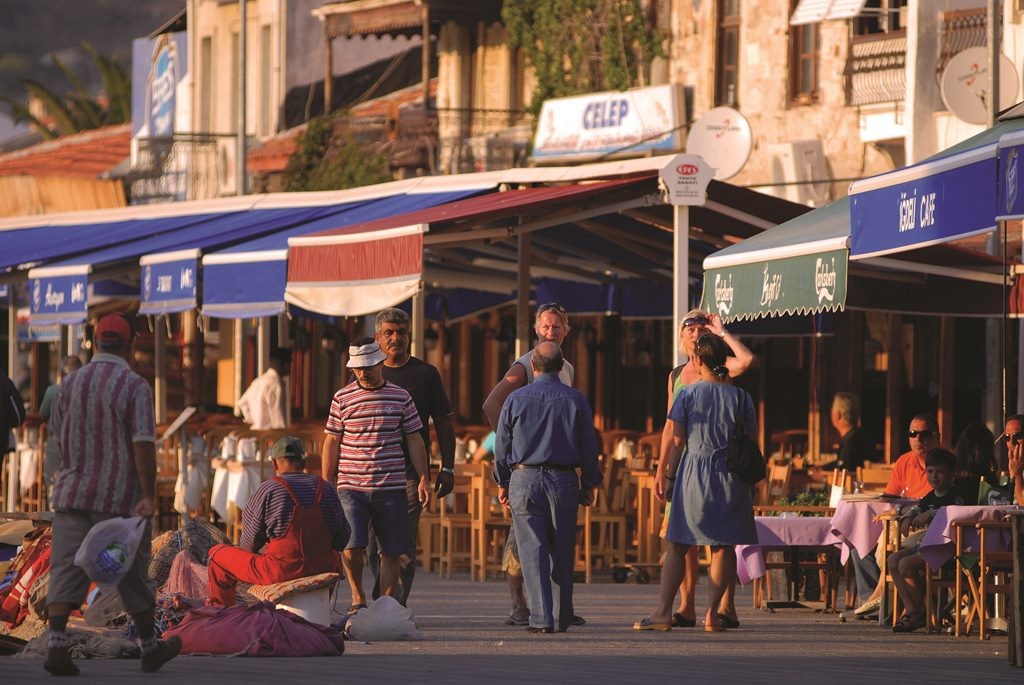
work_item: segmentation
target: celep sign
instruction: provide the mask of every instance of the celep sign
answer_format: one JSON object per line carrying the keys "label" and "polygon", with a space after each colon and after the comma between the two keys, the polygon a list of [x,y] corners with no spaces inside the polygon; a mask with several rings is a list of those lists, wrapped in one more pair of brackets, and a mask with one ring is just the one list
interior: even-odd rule
{"label": "celep sign", "polygon": [[710,181],[714,176],[714,172],[700,155],[688,154],[679,154],[672,158],[666,166],[662,168],[659,174],[663,188],[667,195],[669,203],[675,205],[703,205],[706,200],[706,190]]}

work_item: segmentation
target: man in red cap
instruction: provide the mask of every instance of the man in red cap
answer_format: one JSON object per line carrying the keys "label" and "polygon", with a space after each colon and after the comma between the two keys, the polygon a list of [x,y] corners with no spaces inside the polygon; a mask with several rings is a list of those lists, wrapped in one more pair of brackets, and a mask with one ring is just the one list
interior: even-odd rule
{"label": "man in red cap", "polygon": [[113,517],[138,516],[146,519],[144,535],[132,565],[117,587],[123,606],[132,616],[140,639],[142,672],[154,672],[180,652],[181,639],[157,640],[154,629],[154,591],[148,573],[156,475],[154,405],[148,382],[129,368],[134,337],[131,323],[119,313],[102,317],[95,329],[94,340],[97,352],[89,364],[68,377],[61,386],[54,401],[50,421],[50,440],[56,441],[60,457],[52,494],[54,514],[52,525],[51,572],[47,603],[49,634],[45,670],[57,676],[77,675],[79,670],[70,657],[66,627],[69,613],[83,605],[90,582],[83,569],[74,565],[74,555],[92,526]]}

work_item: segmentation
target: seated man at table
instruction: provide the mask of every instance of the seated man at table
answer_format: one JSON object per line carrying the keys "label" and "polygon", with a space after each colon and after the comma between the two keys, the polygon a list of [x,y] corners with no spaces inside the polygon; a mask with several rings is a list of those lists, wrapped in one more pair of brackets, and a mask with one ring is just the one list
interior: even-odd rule
{"label": "seated man at table", "polygon": [[925,563],[919,551],[921,541],[928,526],[942,507],[950,505],[963,505],[966,501],[954,485],[954,474],[956,466],[956,454],[941,448],[933,448],[926,455],[926,474],[932,490],[915,505],[899,512],[900,532],[903,541],[901,549],[889,555],[888,564],[894,585],[905,607],[905,613],[893,627],[893,632],[911,632],[925,626],[925,606],[921,581],[918,576]]}
{"label": "seated man at table", "polygon": [[836,459],[828,463],[810,469],[809,474],[812,479],[821,482],[828,480],[830,471],[837,469],[845,469],[852,474],[867,461],[875,461],[878,456],[876,452],[874,442],[870,436],[860,425],[860,403],[856,395],[848,392],[839,392],[834,396],[831,411],[831,422],[840,437],[840,441]]}
{"label": "seated man at table", "polygon": [[216,545],[209,552],[209,598],[211,604],[229,607],[235,605],[235,588],[239,581],[256,584],[272,584],[328,572],[340,572],[342,568],[341,555],[349,539],[349,530],[333,487],[317,475],[304,473],[306,458],[301,440],[288,436],[277,441],[271,451],[276,477],[262,483],[246,504],[243,516],[243,530],[239,547]]}
{"label": "seated man at table", "polygon": [[[925,456],[930,449],[939,445],[938,423],[934,416],[919,413],[911,419],[908,432],[910,450],[899,457],[895,464],[886,489],[887,494],[919,499],[932,490],[927,478]],[[862,617],[877,613],[880,608],[884,585],[879,566],[873,555],[860,557],[856,550],[851,550],[851,561],[854,567],[858,594],[863,603],[854,610],[855,616]]]}

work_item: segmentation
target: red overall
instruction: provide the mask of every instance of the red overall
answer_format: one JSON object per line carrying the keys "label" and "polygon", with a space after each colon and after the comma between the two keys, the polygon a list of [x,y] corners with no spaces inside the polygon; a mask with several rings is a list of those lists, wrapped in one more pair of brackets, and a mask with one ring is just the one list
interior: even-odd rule
{"label": "red overall", "polygon": [[269,541],[262,554],[252,553],[230,545],[216,545],[209,551],[209,597],[212,604],[231,607],[235,605],[235,587],[238,581],[261,585],[272,584],[327,572],[341,572],[340,556],[331,549],[332,541],[320,509],[324,480],[318,484],[315,500],[310,507],[301,506],[293,491],[283,478],[276,476],[275,480],[287,491],[294,504],[292,518],[284,535]]}

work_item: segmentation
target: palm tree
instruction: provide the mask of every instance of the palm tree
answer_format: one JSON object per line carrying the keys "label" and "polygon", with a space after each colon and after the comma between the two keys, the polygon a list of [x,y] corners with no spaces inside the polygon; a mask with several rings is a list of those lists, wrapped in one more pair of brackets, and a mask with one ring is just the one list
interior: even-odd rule
{"label": "palm tree", "polygon": [[22,83],[28,95],[37,99],[53,119],[53,127],[49,126],[34,115],[26,104],[5,96],[0,97],[11,109],[11,116],[15,123],[28,122],[47,140],[82,131],[130,121],[131,109],[131,83],[129,74],[116,58],[99,54],[90,44],[82,42],[82,47],[94,63],[101,76],[103,97],[90,95],[81,78],[56,56],[52,58],[55,66],[61,71],[72,88],[66,96],[61,96],[35,80],[25,78]]}

